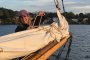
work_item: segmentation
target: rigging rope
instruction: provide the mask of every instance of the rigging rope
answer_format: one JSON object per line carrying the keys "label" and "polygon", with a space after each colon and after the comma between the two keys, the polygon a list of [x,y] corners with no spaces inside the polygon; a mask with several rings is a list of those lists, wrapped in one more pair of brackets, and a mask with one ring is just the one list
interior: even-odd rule
{"label": "rigging rope", "polygon": [[43,16],[40,17],[39,26],[34,26],[36,22],[36,20],[38,16],[36,14],[36,16],[33,23],[33,27],[39,27],[41,23],[42,17]]}
{"label": "rigging rope", "polygon": [[36,16],[33,23],[33,28],[37,17],[37,14]]}
{"label": "rigging rope", "polygon": [[65,13],[64,1],[62,0],[63,12]]}
{"label": "rigging rope", "polygon": [[63,52],[66,45],[66,42],[62,49],[63,50],[59,51],[58,56],[57,54],[57,59],[60,60],[60,57]]}
{"label": "rigging rope", "polygon": [[72,39],[73,37],[71,33],[70,34],[70,38],[68,39],[70,39],[69,43],[68,50],[66,54],[65,60],[69,60],[69,57],[71,49]]}
{"label": "rigging rope", "polygon": [[42,15],[40,19],[39,26],[40,26],[42,18]]}
{"label": "rigging rope", "polygon": [[[69,60],[70,51],[71,51],[72,38],[73,38],[71,34],[70,33],[69,42],[68,49],[66,53],[66,56],[64,60]],[[61,60],[60,57],[62,54],[66,45],[68,44],[66,42],[65,44],[61,49],[63,50],[59,50],[58,54],[56,55],[51,55],[56,57],[56,59],[54,60]]]}

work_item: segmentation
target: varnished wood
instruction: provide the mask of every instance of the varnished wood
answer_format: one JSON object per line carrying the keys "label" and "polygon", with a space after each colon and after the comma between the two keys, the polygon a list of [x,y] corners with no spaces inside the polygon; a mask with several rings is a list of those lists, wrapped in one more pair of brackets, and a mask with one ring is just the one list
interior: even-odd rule
{"label": "varnished wood", "polygon": [[61,47],[67,42],[69,37],[67,37],[63,38],[60,42],[58,42],[55,40],[52,42],[51,42],[46,46],[36,52],[33,53],[23,58],[22,60],[45,60],[49,58],[55,51]]}

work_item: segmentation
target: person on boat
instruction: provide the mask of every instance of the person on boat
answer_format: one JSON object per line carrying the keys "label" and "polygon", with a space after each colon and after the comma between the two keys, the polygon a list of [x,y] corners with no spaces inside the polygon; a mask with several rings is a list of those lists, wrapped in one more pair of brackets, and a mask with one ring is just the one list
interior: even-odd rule
{"label": "person on boat", "polygon": [[28,29],[32,28],[32,22],[31,24],[32,17],[28,14],[30,13],[25,10],[23,10],[19,11],[18,15],[19,13],[19,17],[16,21],[17,26],[18,25],[16,29],[15,28],[15,32],[23,31]]}
{"label": "person on boat", "polygon": [[32,21],[33,21],[33,26],[36,27],[40,26],[40,24],[44,24],[44,21],[47,19],[44,11],[39,11],[36,16]]}

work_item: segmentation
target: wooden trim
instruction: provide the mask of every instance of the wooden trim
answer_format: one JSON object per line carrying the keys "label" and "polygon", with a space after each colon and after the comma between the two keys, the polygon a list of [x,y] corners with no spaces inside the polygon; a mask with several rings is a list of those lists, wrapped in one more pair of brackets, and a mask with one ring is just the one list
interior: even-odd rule
{"label": "wooden trim", "polygon": [[66,37],[64,38],[59,42],[58,43],[55,39],[54,41],[49,43],[48,45],[41,49],[36,52],[34,52],[34,53],[27,56],[20,60],[45,60],[49,58],[53,53],[61,47],[67,42],[69,37]]}

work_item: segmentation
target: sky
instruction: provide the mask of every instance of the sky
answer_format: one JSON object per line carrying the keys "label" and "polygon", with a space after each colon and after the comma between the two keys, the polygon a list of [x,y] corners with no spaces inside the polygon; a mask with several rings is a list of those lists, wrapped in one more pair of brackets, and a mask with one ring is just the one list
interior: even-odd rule
{"label": "sky", "polygon": [[[24,9],[28,10],[30,12],[36,12],[42,10],[48,12],[56,12],[56,9],[54,4],[54,0],[0,0],[0,7],[2,7],[14,10],[14,11],[18,11]],[[90,13],[90,0],[64,0],[64,3],[66,12],[70,12],[79,13]],[[61,0],[57,0],[59,1],[60,8],[61,6],[62,12],[63,12]]]}

